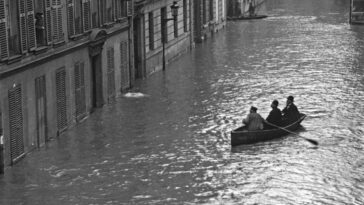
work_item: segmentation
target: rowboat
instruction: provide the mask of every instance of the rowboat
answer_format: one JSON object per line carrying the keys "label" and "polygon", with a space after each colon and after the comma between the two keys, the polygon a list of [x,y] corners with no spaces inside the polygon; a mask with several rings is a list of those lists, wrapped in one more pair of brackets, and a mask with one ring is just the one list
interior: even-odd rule
{"label": "rowboat", "polygon": [[300,116],[298,120],[292,123],[282,127],[284,129],[270,129],[264,130],[248,131],[245,126],[242,126],[232,131],[231,132],[231,146],[234,146],[242,144],[249,144],[258,142],[265,141],[281,137],[287,134],[288,134],[288,132],[283,130],[285,129],[290,131],[294,131],[298,129],[301,125],[299,124],[305,119],[306,115],[300,112]]}
{"label": "rowboat", "polygon": [[228,17],[228,20],[233,20],[231,21],[240,20],[249,20],[260,19],[268,17],[267,15],[256,15],[252,16],[246,16],[232,17]]}

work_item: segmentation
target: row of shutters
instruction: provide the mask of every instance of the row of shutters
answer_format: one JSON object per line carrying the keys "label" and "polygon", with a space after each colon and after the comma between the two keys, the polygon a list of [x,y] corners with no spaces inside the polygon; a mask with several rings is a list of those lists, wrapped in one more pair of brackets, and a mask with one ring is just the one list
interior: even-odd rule
{"label": "row of shutters", "polygon": [[[35,16],[34,11],[34,0],[17,0],[18,5],[21,49],[22,53],[33,50],[36,48]],[[44,21],[46,29],[46,37],[47,43],[49,46],[52,42],[56,43],[64,40],[64,35],[62,25],[62,5],[61,0],[43,0],[45,10]],[[82,0],[83,24],[78,23],[75,26],[74,11],[74,0],[67,0],[67,13],[68,29],[69,35],[74,35],[76,32],[87,31],[91,29],[91,22],[91,0]],[[9,57],[9,51],[7,27],[7,16],[5,10],[5,0],[0,0],[0,61]],[[127,15],[131,17],[133,10],[132,4],[127,0]],[[114,6],[116,18],[121,18],[122,14],[122,11],[116,9],[118,6]],[[118,5],[121,4],[122,0],[116,1]]]}
{"label": "row of shutters", "polygon": [[[8,91],[9,112],[10,144],[11,159],[13,163],[24,154],[23,127],[22,98],[22,94],[21,85],[17,85]],[[56,70],[56,98],[57,120],[57,128],[60,133],[67,128],[68,121],[67,118],[67,105],[66,82],[66,71],[65,66]],[[85,78],[85,73],[84,62],[76,63],[74,69],[74,80],[76,112],[76,120],[78,121],[85,117],[86,113]],[[122,78],[121,81],[121,85],[122,89],[128,88],[130,84],[130,75],[128,67],[129,62],[128,59],[128,43],[126,41],[120,43],[120,56],[121,62],[120,66]],[[108,94],[110,100],[115,96],[115,78],[114,55],[114,49],[110,47],[107,51]],[[35,79],[36,98],[43,102],[44,106],[46,96],[45,87],[45,76]]]}

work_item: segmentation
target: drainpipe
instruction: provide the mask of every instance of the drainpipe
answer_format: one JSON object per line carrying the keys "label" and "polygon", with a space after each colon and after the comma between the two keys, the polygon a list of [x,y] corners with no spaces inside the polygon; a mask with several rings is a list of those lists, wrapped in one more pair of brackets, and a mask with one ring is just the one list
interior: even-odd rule
{"label": "drainpipe", "polygon": [[0,175],[4,174],[4,158],[3,154],[4,146],[3,139],[3,135],[1,135],[0,138]]}

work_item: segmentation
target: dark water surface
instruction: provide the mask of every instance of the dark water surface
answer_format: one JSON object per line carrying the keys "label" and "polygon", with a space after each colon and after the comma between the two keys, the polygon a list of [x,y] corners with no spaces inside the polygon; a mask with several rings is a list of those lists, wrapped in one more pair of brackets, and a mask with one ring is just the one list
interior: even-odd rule
{"label": "dark water surface", "polygon": [[[0,178],[0,204],[192,204],[364,204],[364,70],[364,27],[348,25],[348,0],[269,0],[264,7],[270,18],[248,22],[228,22],[226,30],[218,33],[215,38],[197,47],[192,53],[169,65],[166,71],[153,74],[150,78],[136,83],[135,91],[147,95],[139,98],[121,97],[115,103],[99,110],[85,121],[39,151],[33,152],[15,166],[6,170],[6,175]],[[231,148],[229,131],[239,126],[251,105],[257,106],[264,117],[268,115],[270,102],[274,99],[280,100],[282,108],[287,95],[294,95],[299,110],[309,115],[303,123],[304,128],[299,135],[316,140],[321,144],[316,148],[306,141],[291,135],[273,141]]]}

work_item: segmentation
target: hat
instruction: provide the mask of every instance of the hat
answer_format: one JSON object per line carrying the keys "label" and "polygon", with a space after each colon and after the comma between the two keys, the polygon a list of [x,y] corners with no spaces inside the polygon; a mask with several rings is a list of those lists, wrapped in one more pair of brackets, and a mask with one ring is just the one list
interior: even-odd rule
{"label": "hat", "polygon": [[272,104],[276,106],[278,106],[279,103],[278,100],[273,100]]}
{"label": "hat", "polygon": [[288,95],[287,100],[289,100],[293,102],[294,101],[294,97],[293,96],[289,96]]}
{"label": "hat", "polygon": [[256,113],[257,109],[257,108],[253,106],[251,106],[251,110],[255,111]]}

